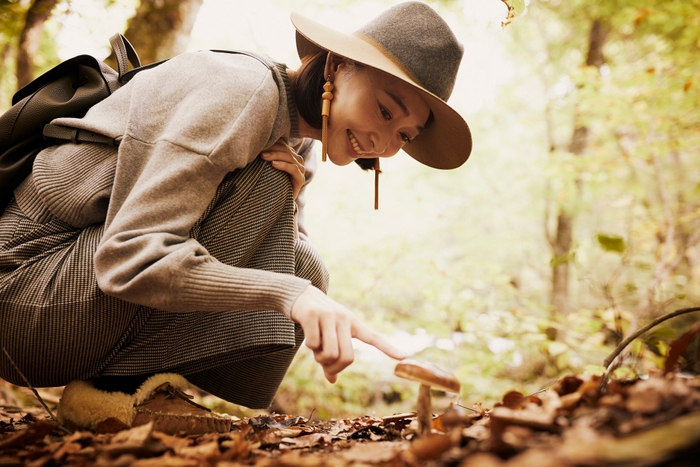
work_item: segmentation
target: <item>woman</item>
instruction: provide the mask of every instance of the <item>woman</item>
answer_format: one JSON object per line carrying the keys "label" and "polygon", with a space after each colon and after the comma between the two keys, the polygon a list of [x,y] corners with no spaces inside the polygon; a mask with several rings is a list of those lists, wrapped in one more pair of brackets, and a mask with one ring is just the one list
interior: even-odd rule
{"label": "woman", "polygon": [[303,188],[314,172],[310,140],[322,140],[323,157],[340,166],[354,162],[376,168],[379,158],[393,156],[402,148],[419,162],[444,170],[460,166],[471,153],[471,137],[466,122],[445,103],[452,90],[464,49],[446,24],[430,7],[417,1],[394,6],[349,37],[293,13],[302,65],[295,73],[265,57],[209,52],[186,53],[143,73],[78,119],[57,119],[54,123],[97,132],[120,140],[119,149],[96,144],[66,144],[49,148],[38,155],[31,174],[15,192],[15,198],[0,219],[0,342],[15,362],[0,357],[0,378],[24,385],[20,370],[33,386],[66,386],[59,408],[61,419],[76,426],[100,429],[107,420],[129,426],[157,418],[163,431],[208,431],[221,420],[189,404],[181,391],[189,382],[223,399],[253,408],[267,408],[304,337],[330,383],[353,361],[352,337],[359,338],[398,360],[404,354],[359,321],[350,311],[325,295],[328,279],[322,260],[308,242],[302,222]]}

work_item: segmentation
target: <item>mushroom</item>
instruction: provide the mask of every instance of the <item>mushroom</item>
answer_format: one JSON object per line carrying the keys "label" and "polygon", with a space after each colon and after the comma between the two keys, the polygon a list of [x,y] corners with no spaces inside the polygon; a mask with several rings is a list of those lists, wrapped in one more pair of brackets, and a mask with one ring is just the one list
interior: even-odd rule
{"label": "mushroom", "polygon": [[421,383],[419,391],[417,409],[417,416],[420,434],[425,434],[430,432],[432,425],[431,396],[430,392],[431,388],[453,393],[460,393],[460,383],[453,375],[442,370],[431,364],[410,360],[403,360],[398,363],[394,372],[396,376]]}

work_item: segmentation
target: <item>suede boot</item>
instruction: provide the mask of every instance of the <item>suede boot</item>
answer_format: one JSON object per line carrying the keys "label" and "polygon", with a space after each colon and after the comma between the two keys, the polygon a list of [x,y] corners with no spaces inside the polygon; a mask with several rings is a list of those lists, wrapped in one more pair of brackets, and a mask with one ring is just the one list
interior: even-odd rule
{"label": "suede boot", "polygon": [[65,388],[58,406],[58,419],[67,426],[76,429],[88,429],[99,432],[114,432],[119,430],[154,422],[154,429],[168,434],[199,434],[211,432],[226,432],[230,430],[232,420],[224,415],[214,414],[208,409],[191,401],[192,397],[183,392],[189,385],[182,375],[171,373],[161,373],[148,378],[133,395],[117,392],[108,392],[97,389],[88,381],[73,380]]}

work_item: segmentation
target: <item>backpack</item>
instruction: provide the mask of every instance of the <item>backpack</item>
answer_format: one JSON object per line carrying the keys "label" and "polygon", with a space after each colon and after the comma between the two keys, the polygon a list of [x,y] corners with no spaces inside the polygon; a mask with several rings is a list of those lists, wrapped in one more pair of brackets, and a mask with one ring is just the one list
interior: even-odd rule
{"label": "backpack", "polygon": [[[6,208],[12,198],[14,189],[31,173],[33,161],[39,152],[50,145],[68,141],[81,142],[96,142],[108,144],[119,144],[106,136],[49,124],[53,119],[59,117],[82,117],[90,107],[102,100],[127,82],[138,72],[157,66],[160,62],[141,67],[139,58],[133,47],[123,35],[117,33],[109,39],[117,59],[118,71],[114,70],[103,62],[89,55],[76,56],[59,64],[31,82],[15,93],[12,100],[12,107],[0,116],[0,213]],[[132,71],[128,69],[129,62],[133,67]]]}
{"label": "backpack", "polygon": [[[116,33],[109,40],[117,60],[118,72],[103,62],[89,55],[80,55],[64,61],[31,82],[15,93],[12,100],[12,107],[0,116],[0,215],[12,199],[14,190],[31,172],[34,159],[39,152],[49,146],[69,142],[85,142],[118,145],[120,141],[88,131],[50,124],[52,120],[59,117],[83,117],[92,106],[104,99],[132,79],[137,73],[157,66],[166,60],[142,66],[134,48],[122,34]],[[246,52],[222,50],[212,50],[221,53],[244,54],[256,59],[272,70],[272,66],[259,56]],[[130,70],[129,63],[134,67]]]}

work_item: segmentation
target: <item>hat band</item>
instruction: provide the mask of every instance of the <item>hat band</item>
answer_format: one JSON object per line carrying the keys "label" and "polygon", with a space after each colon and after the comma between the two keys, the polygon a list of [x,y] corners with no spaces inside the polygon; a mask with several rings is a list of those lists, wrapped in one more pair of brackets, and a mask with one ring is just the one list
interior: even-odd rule
{"label": "hat band", "polygon": [[415,83],[424,89],[427,89],[420,80],[392,53],[382,45],[367,35],[362,33],[354,33],[353,35],[366,42],[381,52],[384,57],[388,59],[404,73]]}

